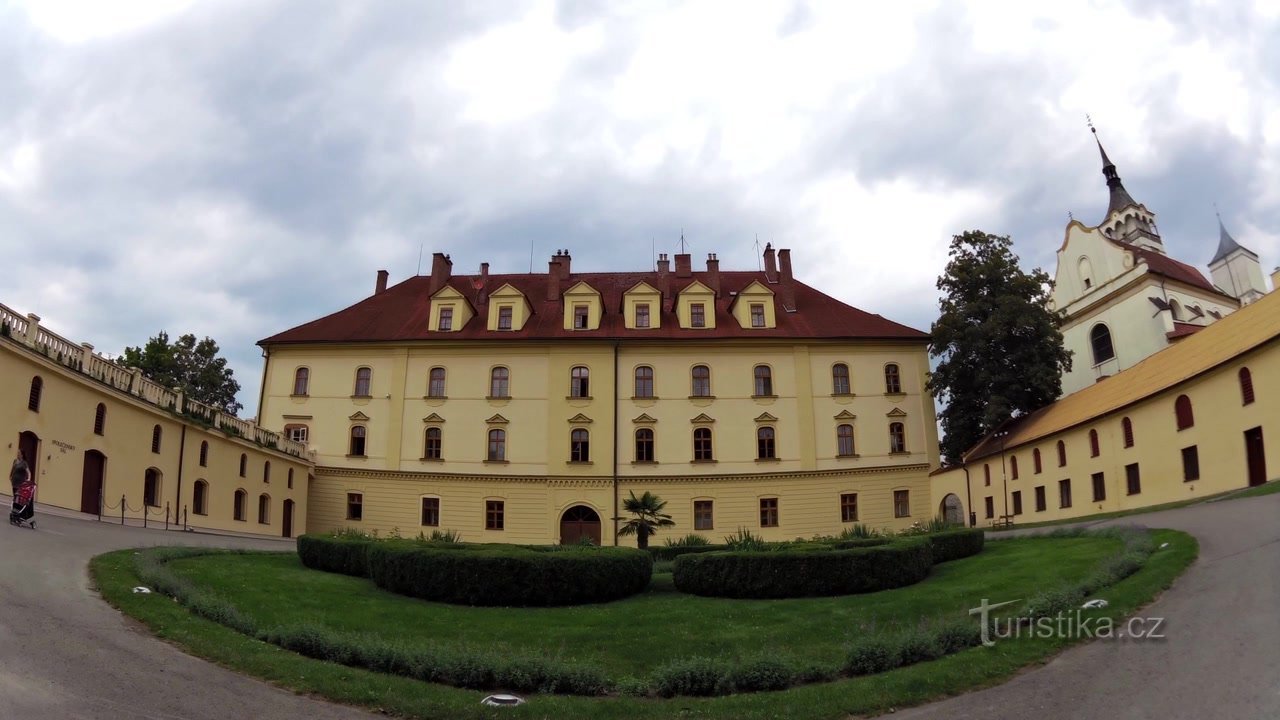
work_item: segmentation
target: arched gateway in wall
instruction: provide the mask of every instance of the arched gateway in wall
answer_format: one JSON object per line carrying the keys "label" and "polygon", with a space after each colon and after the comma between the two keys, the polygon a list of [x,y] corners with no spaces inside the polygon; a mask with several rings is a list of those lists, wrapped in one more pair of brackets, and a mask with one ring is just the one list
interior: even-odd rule
{"label": "arched gateway in wall", "polygon": [[961,525],[965,524],[963,503],[957,495],[952,493],[945,496],[939,508],[939,513],[944,519],[946,523],[951,524]]}
{"label": "arched gateway in wall", "polygon": [[560,528],[560,542],[565,545],[576,544],[584,537],[589,538],[597,545],[601,545],[601,521],[597,512],[588,506],[582,505],[576,505],[567,509],[561,517]]}

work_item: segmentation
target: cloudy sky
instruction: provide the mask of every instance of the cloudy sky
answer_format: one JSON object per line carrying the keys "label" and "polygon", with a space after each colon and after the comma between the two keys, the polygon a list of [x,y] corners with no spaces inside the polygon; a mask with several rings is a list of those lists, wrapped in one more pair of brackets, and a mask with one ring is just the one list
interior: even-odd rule
{"label": "cloudy sky", "polygon": [[162,330],[213,336],[233,362],[248,415],[254,414],[261,367],[256,340],[353,303],[372,291],[377,269],[389,269],[393,284],[416,272],[420,249],[450,252],[459,273],[489,261],[494,272],[527,272],[531,245],[537,271],[557,247],[573,250],[575,270],[632,270],[650,265],[652,248],[675,253],[682,230],[699,267],[706,252],[717,252],[726,270],[755,268],[755,239],[791,249],[800,278],[852,304],[926,330],[936,314],[936,282],[951,235],[973,228],[1012,235],[1025,266],[1052,268],[1068,214],[1098,222],[1108,200],[1085,114],[1091,114],[1130,194],[1156,212],[1170,254],[1203,267],[1216,247],[1215,201],[1238,241],[1260,253],[1268,270],[1280,261],[1280,3],[1122,2],[677,2],[404,2],[81,0],[0,2],[0,302],[73,339],[113,354]]}

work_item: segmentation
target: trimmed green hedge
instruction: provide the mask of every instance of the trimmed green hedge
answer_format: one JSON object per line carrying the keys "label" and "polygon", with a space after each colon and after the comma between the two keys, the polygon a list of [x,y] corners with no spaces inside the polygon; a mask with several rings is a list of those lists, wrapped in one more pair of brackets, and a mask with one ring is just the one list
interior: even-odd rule
{"label": "trimmed green hedge", "polygon": [[662,561],[673,560],[680,556],[688,554],[697,554],[711,552],[723,552],[729,550],[728,545],[718,544],[705,545],[651,546],[648,549],[655,561]]}
{"label": "trimmed green hedge", "polygon": [[647,552],[626,548],[576,547],[532,547],[489,545],[461,545],[451,549],[416,544],[376,543],[368,548],[369,577],[380,587],[392,592],[433,601],[478,606],[557,606],[611,601],[635,594],[645,589],[651,580],[653,560]]}
{"label": "trimmed green hedge", "polygon": [[985,533],[980,529],[965,529],[961,528],[927,535],[933,547],[933,558],[935,563],[940,563],[971,556],[979,553],[984,549]]}
{"label": "trimmed green hedge", "polygon": [[706,596],[740,598],[780,598],[841,595],[871,592],[914,584],[927,576],[933,563],[932,544],[926,537],[898,539],[878,546],[827,550],[743,552],[726,552],[684,555],[674,561],[673,578],[676,588],[683,592]]}
{"label": "trimmed green hedge", "polygon": [[360,577],[368,577],[367,552],[369,547],[377,541],[371,538],[325,535],[305,534],[297,538],[297,552],[302,563],[308,568]]}

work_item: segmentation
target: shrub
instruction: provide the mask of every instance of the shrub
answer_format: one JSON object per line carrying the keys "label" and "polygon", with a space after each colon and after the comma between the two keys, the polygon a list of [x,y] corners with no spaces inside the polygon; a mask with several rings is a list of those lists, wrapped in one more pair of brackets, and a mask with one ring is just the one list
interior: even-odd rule
{"label": "shrub", "polygon": [[678,556],[673,567],[673,580],[679,591],[706,596],[742,598],[776,598],[841,595],[876,591],[914,584],[927,576],[932,563],[931,545],[925,537],[899,540],[880,546],[838,550],[823,548],[801,551],[785,549],[771,552],[727,552]]}
{"label": "shrub", "polygon": [[767,691],[784,689],[796,683],[796,673],[786,662],[773,658],[759,658],[738,666],[729,671],[725,679],[725,685],[733,692],[746,692]]}
{"label": "shrub", "polygon": [[927,535],[933,547],[933,556],[935,564],[971,556],[979,553],[984,549],[985,535],[984,530],[976,529],[952,529]]}
{"label": "shrub", "polygon": [[350,533],[325,535],[307,534],[297,537],[297,552],[302,563],[308,568],[360,577],[368,577],[367,555],[369,548],[377,541],[370,536]]}
{"label": "shrub", "polygon": [[728,549],[736,551],[762,551],[769,549],[769,544],[762,537],[755,535],[748,529],[740,527],[735,534],[726,536],[725,541]]}
{"label": "shrub", "polygon": [[1027,618],[1036,619],[1056,616],[1060,613],[1068,612],[1078,607],[1083,599],[1084,595],[1079,588],[1061,588],[1038,593],[1029,599],[1023,614]]}
{"label": "shrub", "polygon": [[889,543],[890,539],[882,537],[864,538],[838,539],[831,542],[830,545],[833,549],[849,549],[867,547],[875,547],[885,545]]}
{"label": "shrub", "polygon": [[899,653],[896,644],[883,637],[867,637],[859,640],[848,651],[843,669],[847,674],[855,676],[875,674],[899,667]]}
{"label": "shrub", "polygon": [[693,533],[689,533],[682,537],[675,539],[667,538],[664,542],[665,547],[709,546],[711,544],[709,540],[703,536]]}
{"label": "shrub", "polygon": [[712,552],[723,552],[729,549],[724,545],[677,545],[649,546],[648,550],[656,561],[670,561],[682,555]]}
{"label": "shrub", "polygon": [[368,548],[369,576],[380,588],[421,599],[465,605],[538,606],[568,605],[610,601],[638,593],[648,585],[652,574],[652,557],[645,552],[627,548],[575,547],[537,548],[495,545],[458,545],[453,547],[398,543],[375,543]]}
{"label": "shrub", "polygon": [[844,529],[837,539],[843,540],[876,538],[882,535],[880,531],[862,523],[857,523]]}
{"label": "shrub", "polygon": [[659,667],[652,675],[652,684],[654,692],[661,697],[672,697],[677,695],[692,696],[711,696],[720,692],[725,678],[728,674],[727,669],[722,662],[704,657],[692,657],[673,661]]}
{"label": "shrub", "polygon": [[434,529],[428,538],[422,538],[422,534],[420,531],[420,538],[430,542],[441,543],[447,543],[452,544],[461,543],[461,532],[449,529],[442,530]]}

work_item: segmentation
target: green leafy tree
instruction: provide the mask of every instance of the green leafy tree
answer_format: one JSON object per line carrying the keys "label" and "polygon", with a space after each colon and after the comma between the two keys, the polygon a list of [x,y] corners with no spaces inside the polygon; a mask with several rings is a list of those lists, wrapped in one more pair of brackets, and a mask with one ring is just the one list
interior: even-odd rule
{"label": "green leafy tree", "polygon": [[220,349],[215,341],[207,337],[198,342],[193,334],[184,334],[171,344],[168,333],[162,331],[141,347],[127,347],[117,360],[120,365],[138,368],[155,381],[169,387],[180,387],[186,397],[229,413],[236,413],[244,406],[235,399],[240,387],[225,359],[219,356]]}
{"label": "green leafy tree", "polygon": [[632,490],[629,497],[623,501],[623,509],[632,515],[619,530],[619,536],[636,535],[639,549],[646,549],[648,545],[648,538],[656,534],[659,528],[675,526],[675,524],[670,515],[663,512],[667,503],[648,491],[638,498]]}
{"label": "green leafy tree", "polygon": [[949,262],[938,282],[941,315],[932,327],[931,355],[941,359],[927,386],[944,407],[939,416],[944,434],[941,452],[949,464],[959,462],[963,452],[1012,417],[1026,414],[1054,401],[1061,394],[1061,374],[1071,369],[1071,353],[1062,346],[1061,315],[1048,309],[1050,277],[1038,268],[1027,274],[1020,268],[1009,237],[971,231],[953,237]]}

